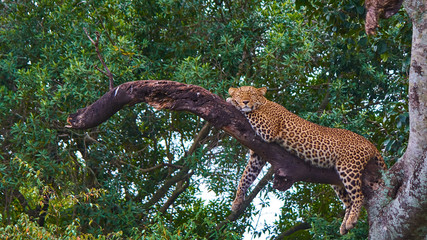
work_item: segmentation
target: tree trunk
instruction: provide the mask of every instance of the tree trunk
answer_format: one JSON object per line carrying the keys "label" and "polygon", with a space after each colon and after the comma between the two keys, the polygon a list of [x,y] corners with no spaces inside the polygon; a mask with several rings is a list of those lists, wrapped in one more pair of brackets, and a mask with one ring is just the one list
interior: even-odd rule
{"label": "tree trunk", "polygon": [[404,2],[404,6],[412,21],[413,25],[413,32],[411,56],[411,65],[409,79],[409,104],[410,132],[408,146],[406,151],[402,158],[391,168],[389,174],[387,174],[388,186],[381,194],[374,196],[368,200],[367,208],[369,216],[370,228],[369,239],[426,239],[427,233],[427,4],[425,0],[409,0]]}

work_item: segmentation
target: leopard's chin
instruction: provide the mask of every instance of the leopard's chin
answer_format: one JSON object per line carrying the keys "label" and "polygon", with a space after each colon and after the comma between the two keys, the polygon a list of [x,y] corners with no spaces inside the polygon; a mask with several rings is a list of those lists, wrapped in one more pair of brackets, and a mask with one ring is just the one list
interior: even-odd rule
{"label": "leopard's chin", "polygon": [[253,109],[247,106],[246,106],[242,108],[241,111],[246,113],[247,112],[251,112],[252,110]]}

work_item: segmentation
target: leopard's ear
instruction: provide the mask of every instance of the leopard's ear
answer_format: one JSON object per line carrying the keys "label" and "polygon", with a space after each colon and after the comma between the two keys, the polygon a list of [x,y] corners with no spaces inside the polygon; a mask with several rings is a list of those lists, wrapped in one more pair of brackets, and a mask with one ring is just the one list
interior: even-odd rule
{"label": "leopard's ear", "polygon": [[257,89],[258,93],[262,94],[260,95],[265,95],[267,91],[267,88],[266,87],[262,87],[262,88]]}
{"label": "leopard's ear", "polygon": [[231,96],[236,92],[237,88],[230,87],[228,91],[229,95]]}

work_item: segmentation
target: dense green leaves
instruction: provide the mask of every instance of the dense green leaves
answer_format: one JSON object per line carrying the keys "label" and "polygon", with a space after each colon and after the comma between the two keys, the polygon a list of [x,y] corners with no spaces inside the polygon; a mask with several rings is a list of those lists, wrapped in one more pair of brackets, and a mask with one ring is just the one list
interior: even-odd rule
{"label": "dense green leaves", "polygon": [[[114,0],[92,1],[2,1],[0,7],[0,162],[1,238],[67,238],[102,239],[106,238],[201,239],[211,236],[221,239],[240,239],[246,230],[251,235],[275,236],[301,222],[308,222],[313,228],[295,233],[288,238],[313,239],[337,238],[342,206],[328,186],[301,183],[285,193],[274,190],[269,185],[265,191],[273,192],[283,203],[277,207],[277,222],[255,229],[258,210],[252,207],[238,220],[217,231],[215,227],[229,215],[232,198],[246,161],[248,151],[222,132],[210,127],[209,134],[198,142],[193,142],[205,124],[203,120],[190,114],[155,110],[145,104],[127,107],[96,128],[86,131],[69,130],[64,127],[68,114],[91,103],[108,90],[108,77],[96,68],[103,69],[96,53],[83,28],[95,39],[95,30],[101,34],[99,46],[104,60],[114,76],[114,84],[143,79],[167,79],[199,85],[225,98],[228,87],[248,84],[269,87],[268,97],[309,120],[328,126],[346,128],[365,136],[382,149],[389,165],[404,152],[408,129],[406,94],[411,32],[408,19],[403,12],[383,22],[377,36],[368,38],[363,31],[364,10],[361,1],[177,1],[146,0],[125,2]],[[342,239],[359,239],[367,234],[367,219],[362,217],[357,228]],[[215,196],[212,200],[205,197],[207,190]]]}

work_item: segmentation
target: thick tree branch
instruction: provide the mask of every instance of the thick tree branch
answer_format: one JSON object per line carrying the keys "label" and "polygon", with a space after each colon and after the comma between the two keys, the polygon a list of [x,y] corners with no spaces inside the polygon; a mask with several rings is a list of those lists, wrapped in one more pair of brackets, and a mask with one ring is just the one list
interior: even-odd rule
{"label": "thick tree branch", "polygon": [[[214,94],[199,86],[164,80],[145,80],[125,83],[111,90],[95,102],[85,108],[77,110],[75,114],[70,114],[68,118],[69,128],[82,129],[94,127],[102,123],[126,105],[132,105],[143,101],[158,109],[168,109],[174,111],[187,111],[203,118],[216,128],[222,129],[247,147],[253,150],[272,165],[272,171],[275,175],[273,187],[282,191],[289,189],[295,182],[300,181],[329,184],[342,184],[335,169],[323,169],[314,167],[302,160],[292,155],[276,143],[266,143],[256,134],[243,114],[233,106]],[[374,184],[380,176],[378,167],[372,160],[367,166],[363,174],[363,190],[367,200],[371,200],[380,186]],[[189,173],[189,167],[184,167],[180,172],[166,182],[153,196],[146,206],[152,205],[162,198],[172,185],[186,178]],[[228,221],[234,220],[240,215],[233,214],[228,217]],[[209,129],[206,125],[201,132],[206,135]]]}
{"label": "thick tree branch", "polygon": [[115,113],[126,105],[131,105],[142,102],[146,102],[157,109],[169,109],[175,111],[187,111],[195,114],[210,122],[214,127],[224,130],[244,145],[253,150],[271,164],[275,172],[275,188],[283,191],[291,187],[294,182],[299,181],[332,184],[341,184],[338,175],[334,169],[322,169],[313,167],[307,163],[290,154],[277,144],[264,142],[259,136],[257,136],[244,116],[233,106],[214,94],[199,86],[185,84],[172,81],[162,80],[145,80],[125,83],[116,87],[107,93],[90,106],[79,110],[75,113],[70,115],[68,119],[68,127],[78,129],[85,129],[97,126],[105,121]]}

